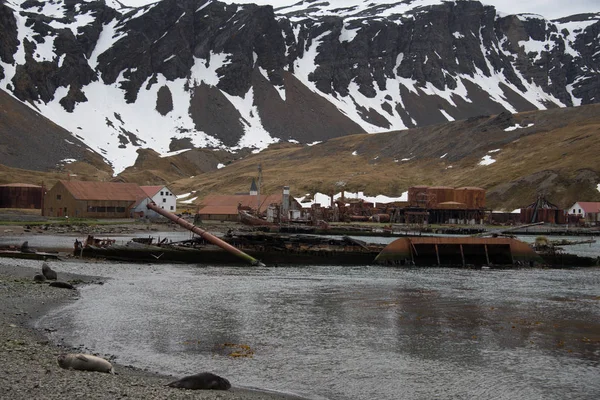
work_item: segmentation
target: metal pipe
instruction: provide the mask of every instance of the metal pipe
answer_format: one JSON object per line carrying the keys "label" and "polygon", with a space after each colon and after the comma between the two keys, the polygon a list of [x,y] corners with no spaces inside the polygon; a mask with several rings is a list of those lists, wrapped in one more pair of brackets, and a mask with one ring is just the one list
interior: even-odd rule
{"label": "metal pipe", "polygon": [[147,204],[147,208],[152,210],[185,228],[195,233],[205,240],[249,262],[254,266],[265,266],[263,263],[221,239],[198,227],[178,216],[157,206],[154,202]]}

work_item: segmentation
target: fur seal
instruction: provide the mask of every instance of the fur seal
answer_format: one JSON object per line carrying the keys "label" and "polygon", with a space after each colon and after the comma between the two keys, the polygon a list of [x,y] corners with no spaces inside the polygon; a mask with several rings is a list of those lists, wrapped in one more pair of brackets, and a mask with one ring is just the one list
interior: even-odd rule
{"label": "fur seal", "polygon": [[42,282],[46,281],[46,277],[42,274],[36,274],[33,278],[34,281],[37,282]]}
{"label": "fur seal", "polygon": [[66,282],[58,281],[53,282],[49,283],[49,286],[53,287],[69,289],[75,290],[75,287],[72,285]]}
{"label": "fur seal", "polygon": [[36,250],[30,247],[29,246],[28,241],[24,241],[26,242],[23,242],[20,248],[20,251],[23,253],[36,253]]}
{"label": "fur seal", "polygon": [[61,368],[88,371],[104,372],[114,374],[113,366],[110,362],[100,357],[91,355],[78,353],[79,354],[60,354],[57,359],[58,364]]}
{"label": "fur seal", "polygon": [[42,272],[46,279],[51,280],[57,280],[57,273],[53,270],[50,267],[47,263],[43,263],[42,268]]}
{"label": "fur seal", "polygon": [[195,390],[227,390],[231,388],[230,382],[226,379],[209,372],[204,372],[185,377],[165,385],[170,387]]}

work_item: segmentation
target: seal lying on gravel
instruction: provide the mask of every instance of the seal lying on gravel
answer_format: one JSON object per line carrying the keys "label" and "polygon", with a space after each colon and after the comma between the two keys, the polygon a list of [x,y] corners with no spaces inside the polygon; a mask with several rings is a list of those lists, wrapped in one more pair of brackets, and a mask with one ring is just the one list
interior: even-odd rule
{"label": "seal lying on gravel", "polygon": [[42,274],[36,274],[33,278],[34,281],[37,282],[42,282],[46,281],[46,277]]}
{"label": "seal lying on gravel", "polygon": [[209,372],[204,372],[182,378],[166,385],[170,387],[195,390],[227,390],[231,388],[230,382],[226,379]]}
{"label": "seal lying on gravel", "polygon": [[78,370],[104,372],[114,374],[113,365],[108,361],[99,357],[91,355],[78,353],[80,354],[60,354],[57,359],[58,364],[61,368]]}
{"label": "seal lying on gravel", "polygon": [[42,272],[46,279],[51,280],[57,280],[57,273],[53,270],[50,267],[47,263],[43,263],[42,268]]}
{"label": "seal lying on gravel", "polygon": [[66,282],[58,281],[54,281],[56,282],[52,282],[48,285],[51,287],[54,287],[68,289],[75,290],[75,287],[72,285]]}

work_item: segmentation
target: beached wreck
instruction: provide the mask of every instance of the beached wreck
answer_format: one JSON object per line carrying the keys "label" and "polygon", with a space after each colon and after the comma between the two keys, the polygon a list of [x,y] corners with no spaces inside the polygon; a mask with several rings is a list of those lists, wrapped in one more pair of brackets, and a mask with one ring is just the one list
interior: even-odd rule
{"label": "beached wreck", "polygon": [[[370,265],[385,245],[368,244],[348,237],[337,239],[306,235],[293,235],[259,232],[249,233],[229,234],[223,239],[232,246],[267,265],[293,264],[300,265]],[[192,239],[178,242],[155,242],[148,238],[135,239],[125,244],[113,244],[105,246],[87,245],[75,251],[75,256],[102,258],[112,260],[146,262],[219,264],[236,264],[240,261],[238,257],[196,236]]]}
{"label": "beached wreck", "polygon": [[58,253],[53,252],[39,251],[29,246],[28,241],[26,241],[20,246],[8,246],[0,248],[0,257],[7,258],[31,259],[35,260],[39,260],[58,259]]}
{"label": "beached wreck", "polygon": [[[230,233],[223,237],[228,244],[269,266],[278,265],[371,265],[377,264],[413,267],[506,268],[533,267],[569,267],[598,265],[598,259],[559,252],[537,252],[528,244],[512,238],[499,237],[485,238],[463,237],[406,237],[397,239],[388,245],[367,243],[348,236],[337,238],[300,234],[287,234],[264,232]],[[239,264],[240,258],[198,237],[183,241],[171,242],[165,239],[159,242],[149,237],[135,239],[125,244],[114,243],[102,246],[88,245],[75,251],[76,256],[135,262],[189,263],[227,265]]]}
{"label": "beached wreck", "polygon": [[481,237],[408,237],[395,240],[384,248],[374,260],[380,264],[403,265],[461,267],[502,266],[514,267],[519,266],[538,266],[544,264],[544,260],[528,244],[512,238],[500,237],[485,238]]}
{"label": "beached wreck", "polygon": [[507,268],[520,267],[550,267],[554,268],[599,266],[600,258],[583,257],[558,251],[537,251],[531,245],[513,238],[505,237],[407,237],[395,240],[384,248],[375,259],[377,263],[389,265],[404,265],[475,268],[482,267]]}
{"label": "beached wreck", "polygon": [[151,204],[147,206],[200,236],[189,240],[173,243],[166,240],[156,243],[150,238],[135,239],[121,246],[109,240],[102,246],[92,236],[88,238],[82,247],[76,247],[74,255],[84,257],[98,257],[114,260],[154,262],[174,262],[212,264],[237,264],[241,259],[254,265],[278,265],[283,264],[306,265],[369,265],[377,263],[391,265],[426,267],[430,266],[471,268],[494,267],[579,266],[593,265],[598,260],[585,258],[571,257],[567,261],[556,254],[538,253],[528,244],[512,238],[503,237],[404,237],[396,240],[387,245],[367,243],[348,236],[339,238],[302,234],[286,234],[269,232],[229,233],[224,238],[218,238],[188,222]]}

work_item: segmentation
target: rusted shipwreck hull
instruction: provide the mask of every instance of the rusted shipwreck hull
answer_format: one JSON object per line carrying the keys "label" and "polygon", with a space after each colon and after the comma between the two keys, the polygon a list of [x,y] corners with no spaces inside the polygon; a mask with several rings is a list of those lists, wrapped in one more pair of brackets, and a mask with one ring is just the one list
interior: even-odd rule
{"label": "rusted shipwreck hull", "polygon": [[502,267],[536,266],[545,265],[545,261],[528,244],[515,239],[498,237],[488,238],[466,237],[409,237],[398,239],[386,246],[374,260],[381,264],[456,267],[474,267],[489,266]]}
{"label": "rusted shipwreck hull", "polygon": [[[329,239],[304,235],[287,235],[259,232],[248,234],[230,235],[224,239],[232,246],[262,262],[268,265],[290,264],[303,265],[364,265],[373,264],[376,257],[384,246],[368,244],[351,238]],[[123,245],[112,245],[103,247],[93,246],[86,246],[75,252],[75,256],[103,258],[112,260],[146,262],[166,262],[212,264],[234,264],[239,263],[239,258],[220,248],[198,238],[182,242],[174,243],[150,244],[133,241]]]}

